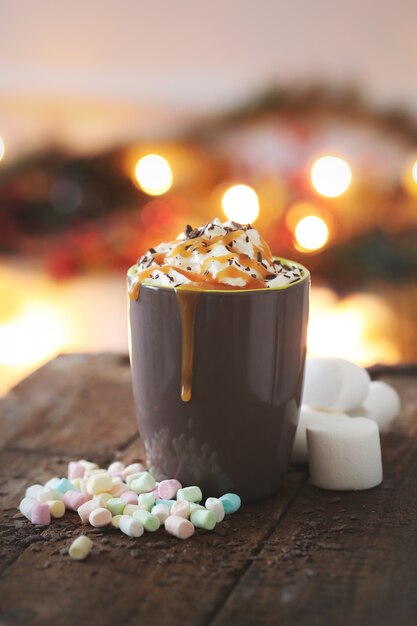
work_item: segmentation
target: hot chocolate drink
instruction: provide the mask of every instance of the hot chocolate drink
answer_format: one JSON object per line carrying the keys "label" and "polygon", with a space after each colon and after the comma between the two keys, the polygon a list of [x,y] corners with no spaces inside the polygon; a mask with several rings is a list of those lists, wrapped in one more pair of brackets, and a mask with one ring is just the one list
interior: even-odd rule
{"label": "hot chocolate drink", "polygon": [[184,484],[200,484],[210,496],[234,491],[251,500],[273,493],[282,483],[290,454],[298,417],[303,377],[308,306],[309,272],[297,263],[273,257],[267,244],[252,226],[216,220],[195,230],[188,226],[177,240],[150,248],[128,272],[128,287],[130,298],[130,344],[134,397],[149,464],[158,479],[176,477]]}

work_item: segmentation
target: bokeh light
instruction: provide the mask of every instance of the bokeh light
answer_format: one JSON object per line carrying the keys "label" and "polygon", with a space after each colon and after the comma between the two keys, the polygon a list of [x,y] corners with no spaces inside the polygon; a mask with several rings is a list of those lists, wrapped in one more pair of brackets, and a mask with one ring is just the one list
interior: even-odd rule
{"label": "bokeh light", "polygon": [[329,232],[326,222],[318,216],[310,215],[301,219],[296,226],[295,231],[295,238],[302,250],[309,251],[314,251],[323,247],[327,243]]}
{"label": "bokeh light", "polygon": [[141,189],[150,195],[160,195],[165,193],[171,188],[173,181],[173,174],[169,162],[162,156],[155,154],[149,154],[139,159],[135,168],[135,177]]}
{"label": "bokeh light", "polygon": [[29,302],[20,315],[8,323],[0,325],[0,364],[9,366],[24,365],[35,365],[55,355],[65,347],[67,339],[67,334],[65,325],[59,312],[45,305]]}
{"label": "bokeh light", "polygon": [[417,160],[416,160],[413,165],[412,168],[412,176],[415,183],[417,184]]}
{"label": "bokeh light", "polygon": [[349,164],[344,160],[338,157],[332,156],[323,156],[315,161],[311,170],[311,179],[314,189],[323,196],[332,198],[340,196],[349,188],[352,178],[352,173]]}
{"label": "bokeh light", "polygon": [[5,144],[4,140],[0,135],[0,161],[2,161],[4,157],[5,151]]}
{"label": "bokeh light", "polygon": [[253,223],[257,218],[259,214],[259,202],[258,197],[254,189],[247,185],[242,184],[238,184],[230,187],[224,194],[222,200],[222,207],[225,214],[228,219],[242,224]]}

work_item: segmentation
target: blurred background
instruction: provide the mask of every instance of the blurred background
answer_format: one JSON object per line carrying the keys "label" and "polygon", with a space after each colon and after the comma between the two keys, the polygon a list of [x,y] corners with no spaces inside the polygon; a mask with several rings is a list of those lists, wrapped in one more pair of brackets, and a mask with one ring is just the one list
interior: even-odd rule
{"label": "blurred background", "polygon": [[60,2],[53,0],[0,0],[0,315],[0,394],[55,354],[70,351],[127,351],[125,270],[151,245],[175,238],[187,222],[197,227],[215,217],[253,223],[269,242],[274,253],[301,261],[312,270],[313,282],[308,344],[310,355],[337,355],[365,364],[417,361],[417,37],[417,3],[413,0],[354,0],[339,2],[332,0],[213,0],[208,4],[191,0],[99,0]]}

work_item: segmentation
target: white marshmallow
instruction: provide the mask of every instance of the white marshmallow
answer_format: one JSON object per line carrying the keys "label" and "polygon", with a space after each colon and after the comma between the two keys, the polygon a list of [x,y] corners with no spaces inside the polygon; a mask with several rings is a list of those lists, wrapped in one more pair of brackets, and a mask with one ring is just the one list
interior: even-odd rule
{"label": "white marshmallow", "polygon": [[323,489],[342,490],[360,490],[372,488],[380,484],[383,478],[380,442],[378,426],[374,421],[359,417],[310,424],[307,428],[307,438],[311,483]]}
{"label": "white marshmallow", "polygon": [[31,510],[33,505],[36,501],[35,499],[29,496],[25,496],[20,503],[19,508],[21,514],[25,516],[30,522],[31,520]]}
{"label": "white marshmallow", "polygon": [[38,495],[42,494],[45,490],[44,486],[40,484],[33,484],[26,489],[25,496],[29,498],[37,499]]}
{"label": "white marshmallow", "polygon": [[370,377],[366,370],[346,360],[337,358],[315,358],[306,360],[306,365],[303,398],[303,403],[313,408],[324,409],[330,409],[336,411],[347,411],[361,407],[369,391]]}
{"label": "white marshmallow", "polygon": [[377,423],[380,430],[386,429],[392,421],[398,414],[400,409],[400,401],[399,396],[395,389],[389,385],[381,381],[375,381],[370,383],[369,391],[363,403],[362,407],[351,413],[352,416],[362,416],[373,420]]}
{"label": "white marshmallow", "polygon": [[211,497],[206,500],[205,504],[205,508],[210,511],[214,511],[216,518],[216,523],[221,522],[225,516],[225,512],[223,504],[221,500],[217,498]]}
{"label": "white marshmallow", "polygon": [[330,421],[341,419],[350,419],[345,413],[333,412],[328,412],[310,409],[309,407],[303,405],[300,411],[300,415],[296,432],[294,442],[291,458],[291,463],[300,464],[304,464],[308,463],[307,441],[306,434],[306,430],[310,423],[315,423],[321,421]]}
{"label": "white marshmallow", "polygon": [[142,536],[144,532],[144,528],[142,524],[137,520],[131,517],[126,515],[121,515],[118,521],[119,525],[119,529],[125,534],[130,537],[138,537]]}

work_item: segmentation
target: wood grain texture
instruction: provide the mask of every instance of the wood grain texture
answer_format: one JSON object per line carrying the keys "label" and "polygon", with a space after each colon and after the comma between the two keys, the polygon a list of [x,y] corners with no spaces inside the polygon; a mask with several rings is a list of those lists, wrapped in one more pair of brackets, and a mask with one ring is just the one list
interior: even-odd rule
{"label": "wood grain texture", "polygon": [[21,383],[11,394],[0,402],[0,420],[3,448],[0,461],[1,480],[0,625],[69,626],[88,619],[92,626],[120,624],[247,626],[292,625],[412,625],[417,613],[417,505],[414,492],[417,479],[417,376],[408,373],[385,378],[399,389],[403,404],[402,415],[383,439],[385,478],[382,486],[367,492],[349,493],[320,491],[308,484],[305,468],[291,468],[283,491],[268,500],[245,507],[210,534],[200,530],[189,542],[181,542],[161,531],[133,540],[115,531],[81,527],[94,541],[94,551],[85,562],[72,562],[66,554],[70,541],[82,531],[77,516],[71,513],[44,529],[33,526],[15,511],[26,485],[64,474],[69,457],[85,456],[104,464],[116,457],[128,462],[143,459],[143,450],[136,429],[127,359],[115,355],[60,357]]}
{"label": "wood grain texture", "polygon": [[91,356],[75,355],[60,356],[35,372],[16,387],[4,398],[0,400],[0,421],[2,445],[10,448],[14,447],[25,450],[44,451],[48,454],[109,455],[137,435],[137,430],[130,383],[130,369],[126,356],[104,355]]}
{"label": "wood grain texture", "polygon": [[384,483],[378,488],[360,492],[334,492],[319,490],[308,484],[300,493],[290,512],[272,534],[256,561],[247,571],[213,621],[214,626],[224,626],[232,624],[288,625],[307,624],[311,626],[326,624],[349,625],[415,625],[417,612],[417,502],[414,494],[417,477],[417,392],[415,378],[401,379],[395,377],[388,381],[400,391],[403,401],[402,416],[382,439],[384,466]]}

